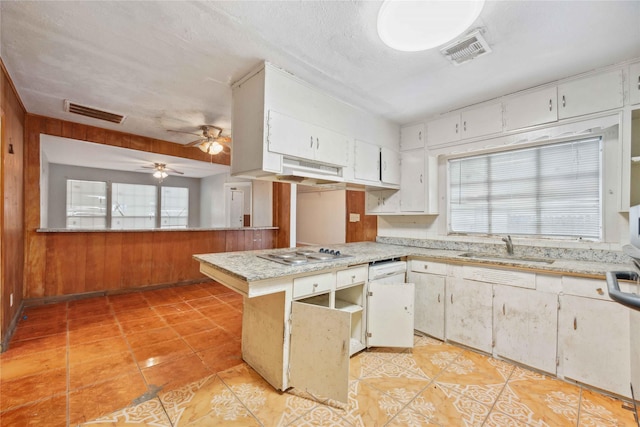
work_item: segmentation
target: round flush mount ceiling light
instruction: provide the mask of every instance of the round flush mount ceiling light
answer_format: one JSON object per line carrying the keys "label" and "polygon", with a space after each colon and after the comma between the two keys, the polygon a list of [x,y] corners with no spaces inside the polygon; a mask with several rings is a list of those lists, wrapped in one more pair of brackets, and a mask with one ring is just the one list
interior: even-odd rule
{"label": "round flush mount ceiling light", "polygon": [[410,52],[425,50],[444,44],[458,36],[468,29],[478,17],[484,5],[484,0],[385,0],[378,13],[377,26],[378,33],[383,42],[390,47],[397,50]]}

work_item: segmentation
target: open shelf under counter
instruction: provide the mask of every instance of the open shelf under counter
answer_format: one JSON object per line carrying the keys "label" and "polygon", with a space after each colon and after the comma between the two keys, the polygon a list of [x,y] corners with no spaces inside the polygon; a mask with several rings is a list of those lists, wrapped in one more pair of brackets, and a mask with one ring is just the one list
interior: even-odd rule
{"label": "open shelf under counter", "polygon": [[364,309],[361,305],[352,303],[342,300],[336,298],[335,303],[335,308],[339,310],[351,313],[355,313],[360,312]]}

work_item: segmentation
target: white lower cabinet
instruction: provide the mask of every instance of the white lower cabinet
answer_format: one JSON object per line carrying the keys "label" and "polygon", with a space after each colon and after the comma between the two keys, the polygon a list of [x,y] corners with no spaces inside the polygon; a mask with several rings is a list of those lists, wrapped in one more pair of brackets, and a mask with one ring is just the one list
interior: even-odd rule
{"label": "white lower cabinet", "polygon": [[619,304],[611,301],[572,295],[561,295],[558,322],[558,348],[560,356],[560,369],[564,377],[604,390],[624,396],[630,397],[629,383],[631,379],[630,360],[630,343],[629,310],[625,309]]}
{"label": "white lower cabinet", "polygon": [[448,277],[446,284],[447,297],[445,311],[446,339],[490,354],[492,350],[492,285],[458,277]]}
{"label": "white lower cabinet", "polygon": [[414,261],[411,261],[410,271],[408,273],[408,281],[415,284],[415,320],[414,329],[444,341],[445,337],[445,289],[447,265],[445,264],[420,261]]}
{"label": "white lower cabinet", "polygon": [[494,285],[494,298],[493,302],[494,322],[494,354],[552,374],[556,374],[557,312],[557,295],[530,289],[501,285]]}
{"label": "white lower cabinet", "polygon": [[[333,399],[347,404],[350,356],[367,347],[413,347],[413,324],[414,288],[412,283],[367,283],[366,266],[360,266],[337,272],[334,276],[334,286],[331,291],[296,300],[291,302],[290,329],[290,348],[288,364],[288,387],[296,387],[314,396]],[[302,278],[304,283],[322,282],[323,274]],[[366,282],[358,282],[362,278]]]}

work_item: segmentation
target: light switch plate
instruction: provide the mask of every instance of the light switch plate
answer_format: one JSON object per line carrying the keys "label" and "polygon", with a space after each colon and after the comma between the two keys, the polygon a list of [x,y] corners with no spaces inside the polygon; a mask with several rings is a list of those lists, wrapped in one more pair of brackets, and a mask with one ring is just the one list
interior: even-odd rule
{"label": "light switch plate", "polygon": [[351,222],[359,222],[360,220],[360,214],[354,213],[350,213],[349,220]]}

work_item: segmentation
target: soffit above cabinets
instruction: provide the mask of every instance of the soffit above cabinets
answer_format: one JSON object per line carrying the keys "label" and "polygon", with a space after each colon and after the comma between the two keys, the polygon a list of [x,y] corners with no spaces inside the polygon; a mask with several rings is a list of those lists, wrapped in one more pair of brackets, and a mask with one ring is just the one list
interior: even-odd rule
{"label": "soffit above cabinets", "polygon": [[[185,144],[193,140],[191,135],[165,132],[169,129],[196,132],[202,124],[223,127],[225,136],[231,132],[231,85],[265,59],[340,99],[403,125],[437,114],[640,56],[640,2],[488,1],[473,28],[482,27],[492,53],[455,67],[436,48],[425,52],[399,52],[386,47],[376,34],[376,18],[381,1],[326,2],[322,1],[288,2],[260,1],[251,2],[199,1],[163,2],[0,2],[0,55],[25,106],[32,113]],[[109,123],[64,112],[64,100],[127,116],[122,124]]]}

